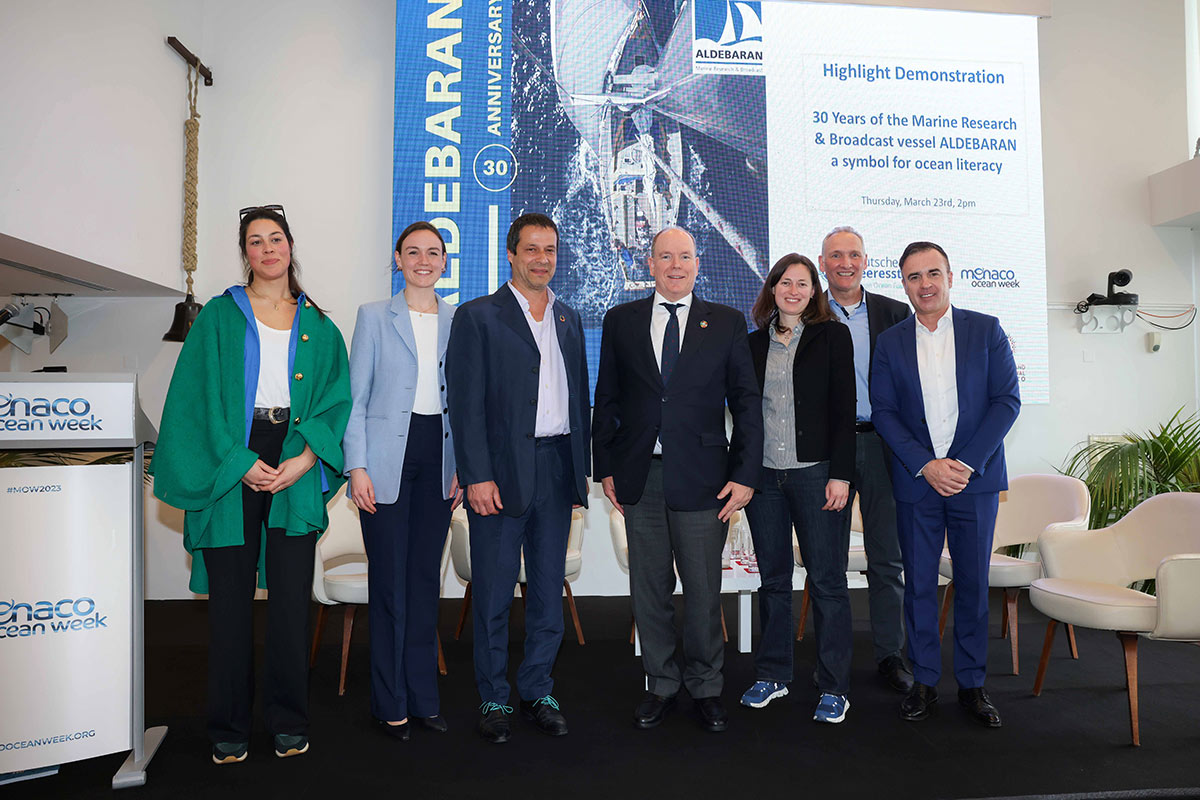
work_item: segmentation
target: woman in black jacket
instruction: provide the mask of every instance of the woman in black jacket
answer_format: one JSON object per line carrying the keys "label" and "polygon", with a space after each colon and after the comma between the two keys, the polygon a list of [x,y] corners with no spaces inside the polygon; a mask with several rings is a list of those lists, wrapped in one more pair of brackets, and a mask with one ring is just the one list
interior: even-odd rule
{"label": "woman in black jacket", "polygon": [[815,676],[820,696],[813,719],[836,724],[845,718],[852,644],[851,614],[847,579],[848,527],[844,523],[855,456],[855,385],[851,336],[847,328],[834,319],[811,259],[791,253],[774,264],[751,312],[758,329],[748,336],[758,380],[763,391],[764,467],[760,488],[746,509],[761,573],[759,596],[762,635],[755,655],[756,683],[742,696],[742,705],[759,708],[786,694],[793,676],[792,601],[792,531],[794,527],[810,582],[818,656]]}

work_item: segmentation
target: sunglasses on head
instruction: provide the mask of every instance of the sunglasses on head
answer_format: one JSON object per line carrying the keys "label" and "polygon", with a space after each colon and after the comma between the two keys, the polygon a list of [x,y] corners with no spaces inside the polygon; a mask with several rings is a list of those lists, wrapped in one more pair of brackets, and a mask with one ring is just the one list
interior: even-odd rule
{"label": "sunglasses on head", "polygon": [[279,204],[272,204],[268,205],[246,207],[239,210],[239,222],[248,214],[262,210],[274,212],[278,214],[286,219],[286,215],[283,206]]}

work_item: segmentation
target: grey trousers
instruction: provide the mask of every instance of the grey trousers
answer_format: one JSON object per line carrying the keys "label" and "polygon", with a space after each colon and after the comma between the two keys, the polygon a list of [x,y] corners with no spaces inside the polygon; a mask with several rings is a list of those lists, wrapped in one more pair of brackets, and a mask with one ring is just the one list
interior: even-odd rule
{"label": "grey trousers", "polygon": [[[693,698],[719,697],[723,687],[724,642],[720,616],[721,556],[728,526],[717,517],[718,509],[699,511],[677,511],[667,508],[663,492],[662,462],[656,458],[651,465],[644,492],[638,503],[624,505],[629,554],[631,598],[635,620],[641,640],[643,664],[650,692],[662,696],[674,696],[683,684]],[[676,569],[684,590],[683,639],[684,665],[682,671],[677,657],[673,594],[676,582]]]}
{"label": "grey trousers", "polygon": [[[855,470],[849,498],[850,505],[858,493],[864,530],[863,534],[868,566],[869,606],[875,659],[877,663],[893,655],[899,656],[905,642],[902,618],[903,586],[901,576],[903,566],[896,525],[896,509],[891,483],[888,462],[889,455],[879,435],[873,432],[857,432]],[[851,515],[845,514],[845,527],[849,530]]]}

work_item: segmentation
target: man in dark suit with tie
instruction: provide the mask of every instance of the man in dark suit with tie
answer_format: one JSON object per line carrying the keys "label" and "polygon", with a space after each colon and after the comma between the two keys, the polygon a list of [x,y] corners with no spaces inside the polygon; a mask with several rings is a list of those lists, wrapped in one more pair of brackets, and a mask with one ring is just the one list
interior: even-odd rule
{"label": "man in dark suit with tie", "polygon": [[936,595],[943,539],[949,547],[955,578],[954,666],[959,702],[977,723],[1000,728],[1001,717],[983,687],[986,674],[989,567],[999,492],[1008,488],[1003,440],[1020,411],[1018,376],[1010,344],[996,317],[951,307],[949,293],[953,281],[948,257],[941,247],[929,241],[909,244],[900,259],[901,279],[916,314],[878,336],[870,384],[874,425],[893,452],[892,480],[905,576],[904,608],[915,684],[899,707],[903,719],[924,720],[935,707],[941,668],[941,643],[938,631]]}
{"label": "man in dark suit with tie", "polygon": [[[866,552],[871,626],[877,672],[886,684],[904,694],[912,689],[913,677],[903,660],[904,631],[902,621],[902,562],[896,527],[895,508],[888,470],[889,452],[873,426],[869,390],[870,368],[878,335],[912,314],[907,304],[862,288],[863,269],[869,263],[862,236],[850,226],[835,227],[823,240],[819,264],[828,284],[827,295],[835,317],[849,328],[852,337],[856,395],[855,465],[848,503],[852,503],[857,493],[863,524],[863,542]],[[844,515],[847,536],[851,514]]]}
{"label": "man in dark suit with tie", "polygon": [[466,487],[471,549],[476,684],[482,701],[477,729],[487,741],[502,743],[510,738],[510,688],[507,678],[508,616],[524,550],[527,580],[525,657],[516,676],[522,715],[547,734],[564,735],[568,727],[552,692],[551,670],[563,636],[562,595],[566,549],[573,505],[586,505],[588,489],[588,371],[580,316],[547,288],[555,272],[558,240],[556,224],[543,214],[524,214],[512,222],[506,242],[512,278],[494,294],[464,303],[455,314],[446,356],[447,397],[460,484]]}
{"label": "man in dark suit with tie", "polygon": [[[681,228],[668,228],[655,235],[648,264],[656,286],[654,296],[614,307],[605,316],[592,426],[595,475],[615,508],[624,514],[629,545],[630,587],[635,620],[640,633],[649,690],[635,711],[635,724],[642,729],[659,725],[683,685],[696,702],[704,728],[717,732],[727,728],[727,716],[721,701],[724,646],[720,617],[721,557],[729,517],[751,499],[761,470],[763,439],[761,397],[751,358],[744,314],[724,305],[707,302],[692,294],[699,266],[693,238]],[[677,571],[684,590],[684,669],[676,661],[673,595]],[[725,404],[733,416],[732,440],[726,439]]]}

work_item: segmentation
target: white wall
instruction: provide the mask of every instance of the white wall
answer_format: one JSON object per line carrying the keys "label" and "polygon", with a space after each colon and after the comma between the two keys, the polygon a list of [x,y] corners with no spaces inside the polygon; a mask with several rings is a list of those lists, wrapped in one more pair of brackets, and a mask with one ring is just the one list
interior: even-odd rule
{"label": "white wall", "polygon": [[[162,41],[175,34],[214,70],[215,86],[201,88],[199,251],[197,292],[203,300],[237,280],[236,210],[245,205],[282,202],[294,229],[303,282],[350,338],[356,305],[388,293],[395,4],[389,0],[345,0],[335,6],[317,0],[203,1],[129,0],[101,3],[57,1],[8,5],[0,32],[0,104],[7,124],[0,126],[0,231],[165,284],[182,288],[179,255],[185,81],[183,63]],[[1184,0],[1055,0],[1052,17],[1040,22],[1049,301],[1070,304],[1103,287],[1108,271],[1129,266],[1144,304],[1195,302],[1195,262],[1200,233],[1149,227],[1146,177],[1190,157],[1185,90]],[[1147,353],[1140,322],[1121,336],[1081,336],[1069,310],[1050,311],[1051,405],[1026,407],[1008,440],[1010,473],[1051,471],[1087,433],[1149,428],[1181,406],[1196,409],[1196,330],[1165,334],[1161,353]],[[83,369],[137,369],[147,413],[157,420],[178,346],[158,341],[170,320],[169,302],[78,300],[69,340],[50,358],[40,342],[31,359],[0,344],[0,364],[23,370],[49,361]],[[154,502],[147,515],[148,597],[189,597],[179,514]],[[628,586],[612,557],[605,501],[594,491],[577,594],[621,594]],[[336,524],[355,524],[341,500]],[[449,576],[444,594],[461,595],[459,582]]]}

